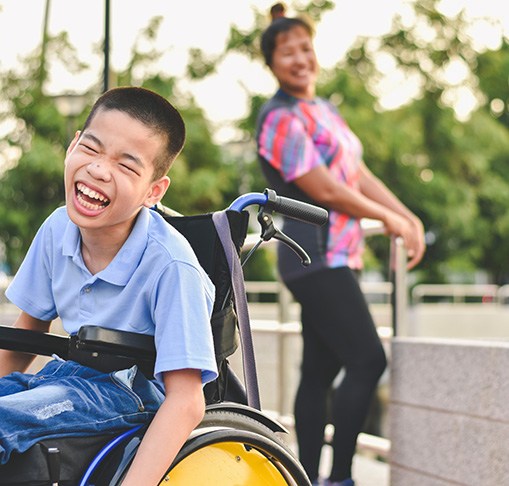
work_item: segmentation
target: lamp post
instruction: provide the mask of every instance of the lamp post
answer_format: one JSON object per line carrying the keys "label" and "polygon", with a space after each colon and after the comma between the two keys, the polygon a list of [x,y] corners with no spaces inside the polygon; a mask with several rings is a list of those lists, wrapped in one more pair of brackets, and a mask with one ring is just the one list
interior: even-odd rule
{"label": "lamp post", "polygon": [[104,61],[103,84],[103,92],[106,92],[109,88],[109,66],[110,58],[109,54],[110,48],[110,0],[105,0],[105,14],[104,37],[104,43],[103,47],[104,55]]}

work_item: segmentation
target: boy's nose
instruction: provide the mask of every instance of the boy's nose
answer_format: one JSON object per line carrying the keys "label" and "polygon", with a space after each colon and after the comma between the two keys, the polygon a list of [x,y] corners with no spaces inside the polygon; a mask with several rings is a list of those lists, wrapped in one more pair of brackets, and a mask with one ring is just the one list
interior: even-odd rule
{"label": "boy's nose", "polygon": [[92,163],[88,165],[87,170],[89,174],[93,177],[97,179],[105,180],[109,180],[111,175],[109,171],[108,164],[103,161],[97,161],[97,160]]}

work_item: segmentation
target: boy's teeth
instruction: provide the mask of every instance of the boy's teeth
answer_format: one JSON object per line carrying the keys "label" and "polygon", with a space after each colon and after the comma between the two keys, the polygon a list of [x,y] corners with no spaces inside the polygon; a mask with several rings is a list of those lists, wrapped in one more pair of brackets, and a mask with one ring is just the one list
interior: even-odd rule
{"label": "boy's teeth", "polygon": [[78,195],[78,198],[81,204],[89,209],[96,210],[101,208],[104,206],[101,204],[93,204],[84,200],[81,196],[82,195]]}
{"label": "boy's teeth", "polygon": [[83,184],[79,183],[77,187],[80,192],[89,197],[93,199],[96,199],[102,202],[108,201],[107,200],[107,198],[93,190],[89,188]]}

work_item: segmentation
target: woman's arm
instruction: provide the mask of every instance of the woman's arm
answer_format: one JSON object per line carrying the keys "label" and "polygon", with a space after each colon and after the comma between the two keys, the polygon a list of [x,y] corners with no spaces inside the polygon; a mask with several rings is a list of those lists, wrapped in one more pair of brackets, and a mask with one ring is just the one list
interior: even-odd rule
{"label": "woman's arm", "polygon": [[203,417],[205,409],[205,404],[202,386],[200,370],[185,369],[163,373],[163,377],[166,393],[165,399],[150,425],[142,441],[122,486],[156,486],[195,427],[199,424]]}
{"label": "woman's arm", "polygon": [[[35,355],[16,351],[4,350],[0,350],[0,377],[5,376],[15,371],[25,372],[35,358]],[[52,321],[44,321],[37,319],[22,311],[15,322],[13,327],[21,329],[26,329],[41,332],[48,332],[51,322]]]}
{"label": "woman's arm", "polygon": [[340,212],[348,214],[356,218],[368,218],[384,221],[388,212],[387,208],[365,196],[364,194],[351,188],[345,184],[334,180],[330,175],[328,169],[324,166],[318,166],[313,169],[302,176],[294,180],[295,184],[313,200],[317,203],[327,208]]}
{"label": "woman's arm", "polygon": [[367,197],[400,214],[408,219],[417,218],[387,187],[381,180],[372,173],[364,163],[362,163],[360,171],[360,178],[359,182],[361,192]]}
{"label": "woman's arm", "polygon": [[361,167],[360,188],[362,193],[372,200],[375,201],[405,218],[410,222],[412,231],[408,239],[405,243],[410,259],[408,265],[410,269],[417,264],[423,257],[425,250],[424,228],[422,223],[418,217],[413,213],[388,189],[386,185],[367,168],[363,163]]}
{"label": "woman's arm", "polygon": [[422,225],[416,216],[412,213],[363,165],[361,169],[360,192],[353,189],[345,184],[334,180],[325,166],[318,166],[302,176],[294,180],[295,184],[313,200],[324,207],[340,212],[348,214],[355,218],[367,218],[379,220],[383,222],[388,233],[403,237],[410,259],[407,267],[412,268],[420,261],[424,253],[424,239]]}

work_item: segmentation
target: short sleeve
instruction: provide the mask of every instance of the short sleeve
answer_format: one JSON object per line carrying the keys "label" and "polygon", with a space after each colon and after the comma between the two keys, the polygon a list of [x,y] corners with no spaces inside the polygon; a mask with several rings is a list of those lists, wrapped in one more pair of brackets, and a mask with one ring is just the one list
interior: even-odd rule
{"label": "short sleeve", "polygon": [[292,111],[286,108],[279,108],[271,111],[266,117],[262,126],[258,140],[258,147],[259,155],[277,170],[279,171],[285,182],[290,182],[306,174],[319,165],[325,165],[323,160],[304,124]]}
{"label": "short sleeve", "polygon": [[23,311],[35,318],[47,321],[57,318],[57,312],[52,290],[51,269],[51,252],[52,246],[51,229],[48,219],[38,231],[21,265],[9,287],[6,291],[6,295],[9,300]]}
{"label": "short sleeve", "polygon": [[181,262],[172,262],[163,272],[158,281],[154,296],[154,312],[156,353],[155,377],[162,382],[162,372],[188,368],[201,370],[202,380],[204,384],[218,377],[210,320],[214,299],[214,291],[213,286],[204,273],[192,265]]}

